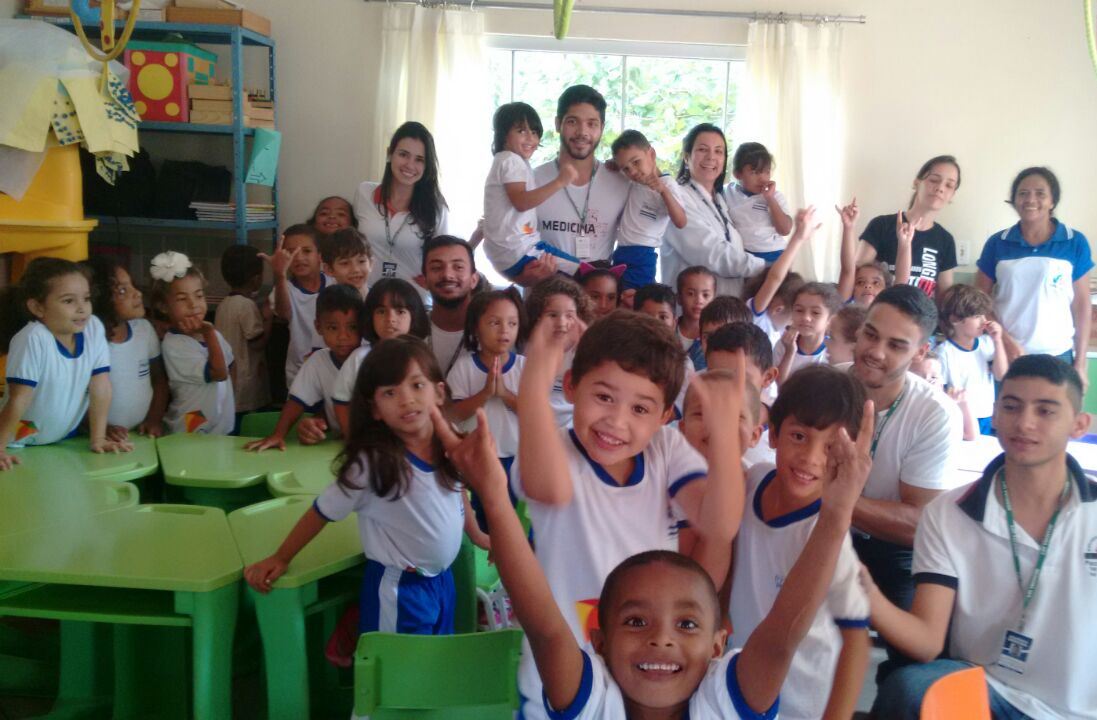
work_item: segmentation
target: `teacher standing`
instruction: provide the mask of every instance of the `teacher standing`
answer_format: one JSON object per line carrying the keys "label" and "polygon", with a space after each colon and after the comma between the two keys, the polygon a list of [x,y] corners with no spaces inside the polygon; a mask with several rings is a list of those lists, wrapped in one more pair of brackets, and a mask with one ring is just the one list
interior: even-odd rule
{"label": "teacher standing", "polygon": [[365,181],[358,188],[354,205],[360,231],[367,237],[374,258],[368,280],[371,286],[382,278],[402,278],[418,288],[425,299],[428,293],[415,280],[421,272],[424,242],[437,235],[446,234],[448,230],[447,205],[438,185],[438,162],[433,137],[422,123],[408,121],[396,130],[388,146],[386,163],[381,183]]}
{"label": "teacher standing", "polygon": [[723,132],[715,125],[703,123],[692,128],[684,139],[681,163],[677,176],[678,183],[684,187],[678,196],[688,218],[685,228],[669,225],[660,254],[663,282],[675,288],[679,273],[691,266],[705,266],[717,276],[716,294],[738,296],[745,278],[762,271],[766,265],[762,259],[746,252],[741,237],[731,222],[723,191],[726,168],[727,143]]}

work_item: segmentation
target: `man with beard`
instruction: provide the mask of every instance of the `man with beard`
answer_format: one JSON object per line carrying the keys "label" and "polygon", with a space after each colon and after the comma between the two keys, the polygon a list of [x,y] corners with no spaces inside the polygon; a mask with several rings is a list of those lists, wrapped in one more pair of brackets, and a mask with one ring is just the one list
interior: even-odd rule
{"label": "man with beard", "polygon": [[[560,165],[569,164],[576,169],[578,176],[574,184],[558,191],[537,208],[538,228],[543,241],[580,260],[609,260],[613,252],[618,224],[628,196],[629,181],[621,173],[609,170],[593,156],[604,130],[606,101],[598,91],[586,85],[575,85],[565,90],[558,101],[555,125],[561,140],[558,158],[534,169],[535,186],[539,187],[558,177]],[[548,254],[528,264],[516,280],[519,284],[530,286],[556,272],[555,260]]]}
{"label": "man with beard", "polygon": [[[881,592],[896,606],[909,611],[914,593],[911,570],[914,535],[923,507],[936,496],[953,487],[954,455],[962,438],[962,419],[956,402],[908,370],[912,363],[924,357],[930,346],[928,341],[937,323],[937,310],[932,300],[914,286],[896,285],[877,295],[857,336],[853,363],[841,364],[862,382],[877,412],[871,449],[874,464],[853,516],[854,547]],[[889,661],[880,665],[876,682],[881,682],[893,669],[910,661],[888,646]]]}
{"label": "man with beard", "polygon": [[419,279],[420,284],[429,291],[434,304],[430,313],[431,327],[430,344],[443,373],[447,373],[460,348],[468,305],[480,278],[475,268],[472,249],[465,240],[450,235],[441,235],[428,240],[423,247],[422,275]]}

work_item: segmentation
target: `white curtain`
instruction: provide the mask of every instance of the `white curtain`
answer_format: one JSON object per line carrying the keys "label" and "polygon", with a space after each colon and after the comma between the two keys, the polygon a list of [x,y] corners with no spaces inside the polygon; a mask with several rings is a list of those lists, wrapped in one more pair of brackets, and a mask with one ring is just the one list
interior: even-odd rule
{"label": "white curtain", "polygon": [[839,197],[843,173],[844,127],[840,81],[841,25],[834,23],[752,22],[749,29],[747,60],[747,86],[738,107],[734,142],[757,141],[765,144],[775,158],[775,178],[778,187],[786,196],[792,209],[814,204],[817,208],[816,221],[824,225],[796,260],[795,267],[800,272],[822,281],[837,281],[840,264],[841,223],[834,209],[834,204],[845,204],[849,199]]}
{"label": "white curtain", "polygon": [[413,120],[423,123],[433,134],[439,158],[441,186],[450,208],[450,232],[468,238],[482,213],[483,183],[491,164],[490,147],[480,147],[469,139],[483,137],[485,128],[490,128],[492,112],[486,50],[484,40],[484,19],[482,13],[450,8],[427,8],[416,5],[386,4],[382,12],[382,48],[377,99],[374,105],[373,131],[368,152],[374,177],[380,179],[391,134],[403,122]]}

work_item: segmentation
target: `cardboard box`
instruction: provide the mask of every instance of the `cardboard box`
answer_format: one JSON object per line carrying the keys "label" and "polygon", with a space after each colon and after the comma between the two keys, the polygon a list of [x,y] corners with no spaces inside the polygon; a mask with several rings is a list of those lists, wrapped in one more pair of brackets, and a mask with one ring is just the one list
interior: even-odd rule
{"label": "cardboard box", "polygon": [[250,128],[261,128],[274,129],[275,125],[273,120],[259,119],[246,116],[244,120],[244,126]]}
{"label": "cardboard box", "polygon": [[167,8],[166,18],[168,22],[179,23],[237,25],[267,36],[271,35],[271,24],[269,19],[247,10],[194,8],[174,6]]}
{"label": "cardboard box", "polygon": [[210,85],[192,85],[188,88],[189,96],[192,100],[200,99],[205,100],[232,100],[232,87],[227,85],[208,84]]}
{"label": "cardboard box", "polygon": [[232,117],[231,108],[228,112],[212,110],[202,110],[192,109],[190,112],[190,123],[205,124],[228,125],[232,123]]}
{"label": "cardboard box", "polygon": [[189,88],[206,83],[214,76],[216,55],[189,43],[174,42],[130,41],[124,51],[125,66],[130,70],[129,89],[138,112],[144,121],[189,122]]}
{"label": "cardboard box", "polygon": [[231,113],[233,104],[231,100],[219,100],[195,99],[192,94],[191,99],[191,107],[192,111],[197,111],[204,110],[216,112],[227,112]]}
{"label": "cardboard box", "polygon": [[70,4],[67,0],[26,0],[24,7],[24,13],[31,15],[44,15],[63,16],[68,17]]}

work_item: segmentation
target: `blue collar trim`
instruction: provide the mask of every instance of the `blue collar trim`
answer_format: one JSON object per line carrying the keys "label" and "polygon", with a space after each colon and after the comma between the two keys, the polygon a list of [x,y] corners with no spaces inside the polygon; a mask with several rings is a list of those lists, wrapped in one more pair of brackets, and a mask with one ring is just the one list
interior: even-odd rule
{"label": "blue collar trim", "polygon": [[59,341],[55,339],[57,347],[62,356],[68,359],[74,359],[78,358],[82,355],[84,348],[84,332],[78,332],[74,334],[74,341],[75,349],[72,353]]}
{"label": "blue collar trim", "polygon": [[[513,366],[516,360],[516,353],[511,351],[506,362],[501,369],[501,374],[506,374]],[[473,362],[474,364],[481,372],[488,373],[489,369],[485,366],[481,360],[478,352],[471,353]]]}
{"label": "blue collar trim", "polygon": [[410,450],[405,450],[405,456],[409,463],[415,468],[423,472],[432,473],[435,471],[435,467],[414,454]]}
{"label": "blue collar trim", "polygon": [[813,516],[819,512],[821,505],[821,500],[816,500],[806,506],[769,520],[764,519],[762,507],[762,497],[765,490],[776,477],[776,468],[766,475],[755,492],[753,502],[753,507],[757,518],[770,527],[777,528],[785,527],[799,521]]}
{"label": "blue collar trim", "polygon": [[634,468],[623,485],[617,482],[604,467],[591,458],[579,440],[573,428],[569,428],[569,436],[580,453],[594,471],[597,477],[604,483],[612,487],[630,487],[638,484],[644,479],[644,458],[642,453],[634,456]]}

